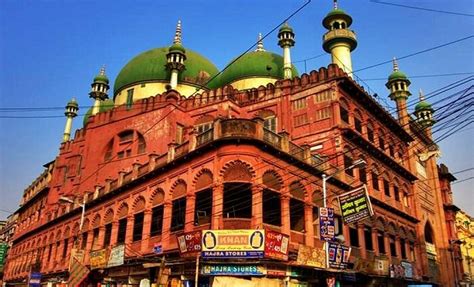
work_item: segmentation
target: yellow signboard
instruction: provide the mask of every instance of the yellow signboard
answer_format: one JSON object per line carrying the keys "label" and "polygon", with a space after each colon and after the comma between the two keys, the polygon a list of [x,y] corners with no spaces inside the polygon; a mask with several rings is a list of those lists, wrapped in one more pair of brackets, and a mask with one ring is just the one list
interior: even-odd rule
{"label": "yellow signboard", "polygon": [[107,265],[107,250],[105,249],[101,249],[99,250],[98,250],[90,252],[90,268],[92,269],[105,268]]}
{"label": "yellow signboard", "polygon": [[202,252],[209,251],[264,251],[265,243],[265,230],[204,230],[202,234]]}
{"label": "yellow signboard", "polygon": [[303,265],[321,268],[326,268],[326,253],[324,249],[322,248],[315,248],[304,245],[300,245],[298,251],[297,264],[299,265]]}

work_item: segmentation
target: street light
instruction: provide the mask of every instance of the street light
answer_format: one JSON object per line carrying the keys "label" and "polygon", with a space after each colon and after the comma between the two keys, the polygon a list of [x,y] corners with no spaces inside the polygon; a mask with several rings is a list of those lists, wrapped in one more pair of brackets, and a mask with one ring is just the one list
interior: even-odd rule
{"label": "street light", "polygon": [[[80,223],[79,228],[79,232],[83,231],[82,230],[85,214],[85,196],[83,197],[83,201],[80,205],[82,209]],[[70,198],[63,196],[62,195],[59,199],[59,201],[62,201],[74,204],[74,200]]]}
{"label": "street light", "polygon": [[327,207],[327,194],[326,181],[334,176],[338,173],[345,170],[352,169],[356,167],[362,167],[366,166],[366,161],[362,159],[358,159],[358,160],[353,161],[352,165],[346,168],[338,170],[331,175],[327,175],[324,173],[322,174],[323,186],[323,207]]}

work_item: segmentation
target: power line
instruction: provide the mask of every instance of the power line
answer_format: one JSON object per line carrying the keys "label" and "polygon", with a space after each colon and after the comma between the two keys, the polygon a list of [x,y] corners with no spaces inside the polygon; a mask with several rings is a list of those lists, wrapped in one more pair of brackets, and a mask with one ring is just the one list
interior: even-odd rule
{"label": "power line", "polygon": [[[438,74],[420,75],[409,75],[409,78],[424,78],[443,77],[452,76],[465,75],[469,75],[474,74],[474,72],[460,72],[458,73],[452,73]],[[384,80],[386,81],[388,77],[379,78],[372,78],[364,79],[364,81],[373,81]]]}
{"label": "power line", "polygon": [[383,1],[377,0],[371,0],[369,1],[376,4],[380,4],[392,6],[405,8],[419,10],[432,12],[448,14],[462,16],[474,17],[474,15],[465,13],[448,11],[436,9],[420,7],[418,6],[412,6]]}

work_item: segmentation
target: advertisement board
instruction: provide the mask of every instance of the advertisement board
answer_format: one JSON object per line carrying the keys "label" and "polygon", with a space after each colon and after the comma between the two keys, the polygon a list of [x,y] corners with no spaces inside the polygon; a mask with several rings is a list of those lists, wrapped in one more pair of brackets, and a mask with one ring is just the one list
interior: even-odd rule
{"label": "advertisement board", "polygon": [[263,266],[251,264],[252,265],[241,265],[229,264],[223,265],[207,264],[202,266],[201,271],[201,275],[223,275],[244,276],[248,276],[252,275],[257,276],[262,276],[266,274],[265,269]]}
{"label": "advertisement board", "polygon": [[363,186],[350,191],[338,196],[339,203],[342,215],[345,223],[348,224],[357,222],[364,219],[372,216],[373,212],[369,196],[365,184]]}
{"label": "advertisement board", "polygon": [[121,244],[123,245],[119,245],[111,249],[111,250],[107,266],[109,267],[113,267],[123,265],[124,263],[124,259],[125,245]]}
{"label": "advertisement board", "polygon": [[340,244],[332,242],[327,242],[328,254],[328,264],[330,268],[345,269],[346,269],[349,262],[351,247],[350,247]]}
{"label": "advertisement board", "polygon": [[404,277],[408,279],[414,278],[413,277],[413,267],[411,263],[403,261],[399,264],[404,268]]}
{"label": "advertisement board", "polygon": [[41,283],[42,273],[36,272],[31,272],[29,275],[28,282],[28,286],[31,287],[40,287],[41,285]]}
{"label": "advertisement board", "polygon": [[8,245],[5,243],[0,243],[0,265],[3,265],[5,261],[6,253],[7,253]]}
{"label": "advertisement board", "polygon": [[105,249],[99,249],[101,250],[91,251],[90,254],[90,268],[93,269],[105,268],[107,265],[107,250]]}
{"label": "advertisement board", "polygon": [[265,230],[265,251],[264,253],[265,257],[275,259],[287,261],[288,259],[288,254],[289,236],[272,230]]}
{"label": "advertisement board", "polygon": [[321,268],[326,268],[326,254],[325,249],[321,248],[315,248],[300,244],[299,246],[297,259],[297,263],[298,265],[302,265]]}
{"label": "advertisement board", "polygon": [[334,210],[335,209],[331,208],[320,207],[319,210],[320,232],[320,239],[324,241],[334,241],[335,239],[335,227],[334,214]]}
{"label": "advertisement board", "polygon": [[178,236],[177,235],[177,240],[180,254],[183,256],[194,256],[198,254],[196,253],[201,251],[202,232],[200,230],[198,231],[190,232],[182,234]]}
{"label": "advertisement board", "polygon": [[202,235],[202,256],[205,258],[262,258],[264,254],[265,243],[265,230],[203,230]]}

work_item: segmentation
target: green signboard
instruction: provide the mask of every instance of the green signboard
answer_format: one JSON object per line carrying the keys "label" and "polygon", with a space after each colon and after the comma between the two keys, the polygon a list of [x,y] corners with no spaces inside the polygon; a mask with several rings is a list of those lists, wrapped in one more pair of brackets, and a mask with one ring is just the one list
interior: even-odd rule
{"label": "green signboard", "polygon": [[9,246],[5,243],[0,243],[0,265],[3,265],[5,261],[7,251],[8,247]]}

